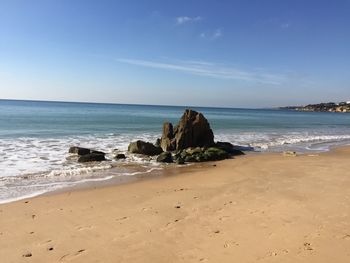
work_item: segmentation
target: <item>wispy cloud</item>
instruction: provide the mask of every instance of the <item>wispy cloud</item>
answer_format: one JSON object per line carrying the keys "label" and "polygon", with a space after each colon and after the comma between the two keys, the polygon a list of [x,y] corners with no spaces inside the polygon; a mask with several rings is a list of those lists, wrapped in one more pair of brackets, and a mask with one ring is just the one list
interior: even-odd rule
{"label": "wispy cloud", "polygon": [[202,20],[202,17],[198,16],[194,17],[184,16],[179,16],[181,17],[176,17],[176,23],[177,25],[181,25],[191,22],[197,22]]}
{"label": "wispy cloud", "polygon": [[217,29],[211,32],[202,32],[200,35],[201,38],[214,40],[222,37],[223,35],[223,33],[221,29]]}
{"label": "wispy cloud", "polygon": [[223,79],[239,80],[253,82],[275,85],[279,85],[286,81],[287,76],[280,74],[275,74],[258,70],[247,71],[218,64],[208,62],[204,61],[183,61],[163,62],[143,60],[120,58],[116,60],[119,62],[140,66],[168,70],[178,71],[195,75],[214,78]]}
{"label": "wispy cloud", "polygon": [[222,32],[221,29],[216,29],[214,32],[212,37],[214,38],[212,39],[220,38],[222,36]]}

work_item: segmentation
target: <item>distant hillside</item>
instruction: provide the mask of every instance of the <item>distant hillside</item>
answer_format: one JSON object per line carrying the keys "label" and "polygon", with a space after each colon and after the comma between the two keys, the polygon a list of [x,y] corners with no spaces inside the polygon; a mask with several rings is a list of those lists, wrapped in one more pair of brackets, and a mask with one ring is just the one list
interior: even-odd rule
{"label": "distant hillside", "polygon": [[290,110],[301,111],[320,112],[350,112],[350,101],[346,102],[344,102],[336,103],[332,102],[315,104],[311,104],[304,106],[296,106],[280,107],[280,109],[285,109]]}

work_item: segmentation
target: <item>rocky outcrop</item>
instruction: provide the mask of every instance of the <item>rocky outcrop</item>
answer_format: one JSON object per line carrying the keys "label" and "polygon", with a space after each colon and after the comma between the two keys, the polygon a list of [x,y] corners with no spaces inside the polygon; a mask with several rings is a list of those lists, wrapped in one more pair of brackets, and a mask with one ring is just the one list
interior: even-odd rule
{"label": "rocky outcrop", "polygon": [[151,156],[158,155],[163,152],[162,149],[163,148],[158,147],[151,143],[139,140],[135,142],[131,142],[128,147],[128,151],[131,153],[141,154]]}
{"label": "rocky outcrop", "polygon": [[172,163],[173,161],[172,154],[169,152],[164,152],[162,153],[158,156],[156,160],[157,162],[168,163]]}
{"label": "rocky outcrop", "polygon": [[206,148],[204,147],[197,147],[193,148],[189,148],[177,153],[175,156],[177,162],[197,162],[214,161],[226,159],[230,156],[227,152],[219,148],[213,147]]}
{"label": "rocky outcrop", "polygon": [[175,129],[171,123],[164,123],[163,127],[163,131],[161,139],[161,146],[164,151],[179,151],[191,147],[209,147],[214,145],[214,135],[209,123],[202,113],[199,113],[193,110],[187,109],[184,113]]}
{"label": "rocky outcrop", "polygon": [[106,160],[105,158],[105,154],[97,153],[88,153],[90,154],[86,154],[79,157],[78,162],[82,163],[89,162],[105,161]]}
{"label": "rocky outcrop", "polygon": [[232,144],[228,142],[217,142],[216,144],[215,142],[215,147],[223,150],[232,156],[244,155],[244,153]]}

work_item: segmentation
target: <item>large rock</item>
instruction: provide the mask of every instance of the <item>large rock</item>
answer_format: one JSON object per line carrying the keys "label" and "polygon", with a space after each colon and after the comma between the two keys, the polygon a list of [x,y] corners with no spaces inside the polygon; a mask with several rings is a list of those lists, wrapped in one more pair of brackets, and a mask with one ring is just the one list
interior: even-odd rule
{"label": "large rock", "polygon": [[163,128],[162,137],[160,141],[160,145],[164,152],[165,151],[172,151],[176,150],[176,140],[174,136],[174,132],[172,123],[169,123],[167,122],[163,124]]}
{"label": "large rock", "polygon": [[85,162],[91,162],[102,161],[106,160],[105,157],[105,155],[100,153],[88,153],[90,154],[86,154],[79,157],[78,162],[84,163]]}
{"label": "large rock", "polygon": [[132,142],[129,144],[128,151],[131,153],[141,154],[151,156],[158,155],[163,152],[162,149],[162,148],[156,146],[151,143],[146,142],[139,140],[135,142]]}
{"label": "large rock", "polygon": [[161,140],[161,146],[164,151],[179,151],[191,147],[208,147],[214,145],[214,135],[209,123],[202,113],[199,113],[193,110],[186,109],[178,124],[174,129],[171,123],[164,123],[163,128],[163,132]]}

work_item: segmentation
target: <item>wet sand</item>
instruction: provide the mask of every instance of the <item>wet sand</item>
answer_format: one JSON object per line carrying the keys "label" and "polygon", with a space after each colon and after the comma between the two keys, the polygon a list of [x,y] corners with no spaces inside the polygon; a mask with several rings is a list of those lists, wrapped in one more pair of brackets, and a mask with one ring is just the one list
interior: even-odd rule
{"label": "wet sand", "polygon": [[0,205],[0,262],[294,262],[350,262],[350,148],[341,148],[328,153],[293,157],[280,154],[262,154],[246,156],[220,162],[202,169],[186,170],[175,176],[165,176],[119,185],[79,190],[37,197],[7,204]]}

